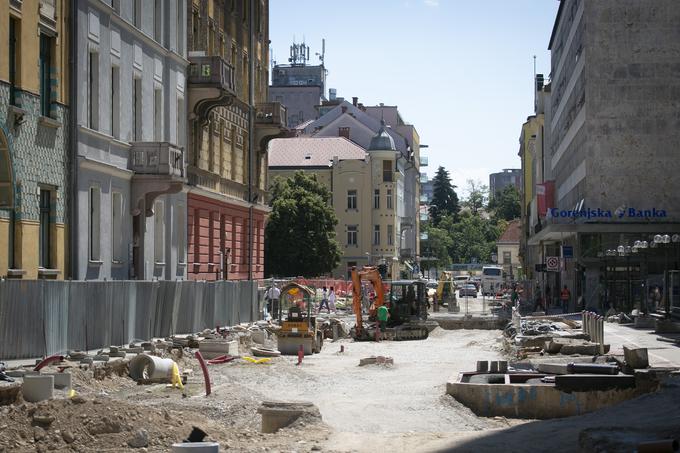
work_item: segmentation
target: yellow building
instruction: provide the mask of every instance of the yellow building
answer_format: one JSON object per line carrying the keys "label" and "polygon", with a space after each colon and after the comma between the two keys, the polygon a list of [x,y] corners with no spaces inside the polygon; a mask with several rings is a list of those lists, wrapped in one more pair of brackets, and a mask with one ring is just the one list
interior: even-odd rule
{"label": "yellow building", "polygon": [[341,247],[342,255],[340,264],[333,272],[334,277],[347,278],[352,266],[386,264],[391,276],[398,277],[400,250],[400,212],[403,208],[404,202],[402,177],[396,166],[396,150],[392,138],[382,127],[372,141],[367,151],[343,137],[294,138],[273,140],[269,147],[269,167],[270,177],[288,177],[301,170],[313,175],[332,192],[332,201],[337,218],[336,237]]}
{"label": "yellow building", "polygon": [[69,125],[68,99],[69,13],[69,2],[64,0],[48,0],[24,1],[0,0],[0,278],[64,278],[67,271],[67,240],[66,227],[68,191],[68,147]]}
{"label": "yellow building", "polygon": [[533,272],[527,256],[528,254],[526,240],[528,232],[532,201],[535,195],[535,187],[536,181],[535,177],[536,147],[541,146],[540,139],[536,139],[542,127],[543,121],[543,114],[529,116],[526,121],[522,126],[519,142],[520,142],[520,148],[518,154],[521,160],[522,180],[522,186],[520,195],[521,213],[521,230],[519,256],[523,268],[527,276],[531,277]]}

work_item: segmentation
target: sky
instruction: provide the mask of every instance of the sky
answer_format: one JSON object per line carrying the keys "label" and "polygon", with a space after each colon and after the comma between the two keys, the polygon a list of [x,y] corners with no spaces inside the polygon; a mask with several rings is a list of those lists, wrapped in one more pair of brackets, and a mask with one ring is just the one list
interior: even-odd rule
{"label": "sky", "polygon": [[421,152],[429,157],[429,166],[421,170],[433,176],[440,164],[447,169],[460,195],[465,195],[468,178],[488,184],[488,174],[507,168],[519,168],[519,137],[522,123],[533,113],[533,94],[534,54],[536,58],[536,72],[548,75],[550,71],[550,56],[547,48],[559,1],[553,0],[270,0],[270,37],[274,60],[287,65],[290,44],[305,42],[310,48],[311,64],[320,64],[314,53],[320,53],[322,38],[326,40],[325,64],[328,71],[327,88],[336,88],[338,96],[349,100],[356,95],[364,105],[397,105],[404,120],[415,126],[422,144],[430,145]]}

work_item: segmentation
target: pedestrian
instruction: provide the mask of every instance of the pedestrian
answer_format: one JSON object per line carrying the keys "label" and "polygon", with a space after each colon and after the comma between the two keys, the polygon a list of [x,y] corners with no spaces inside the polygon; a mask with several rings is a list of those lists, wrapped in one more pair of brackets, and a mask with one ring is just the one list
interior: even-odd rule
{"label": "pedestrian", "polygon": [[389,315],[389,311],[386,305],[381,305],[377,310],[377,319],[378,317],[380,331],[381,333],[385,332]]}
{"label": "pedestrian", "polygon": [[335,308],[336,296],[333,285],[332,287],[331,285],[330,290],[328,297],[329,309],[329,315],[331,310],[334,314],[336,309]]}
{"label": "pedestrian", "polygon": [[436,291],[435,291],[432,296],[432,299],[433,311],[438,313],[439,309],[437,298],[437,294]]}
{"label": "pedestrian", "polygon": [[322,291],[322,298],[319,306],[318,313],[323,309],[324,305],[325,305],[328,311],[328,314],[330,314],[330,308],[328,299],[327,288],[326,286],[323,286]]}
{"label": "pedestrian", "polygon": [[281,290],[277,288],[276,284],[272,284],[272,285],[267,291],[265,297],[268,303],[268,310],[273,319],[279,319],[279,302]]}
{"label": "pedestrian", "polygon": [[561,289],[560,297],[563,313],[567,313],[571,295],[569,290],[566,285],[564,285],[562,291]]}
{"label": "pedestrian", "polygon": [[517,290],[517,286],[515,284],[512,289],[511,297],[511,301],[512,305],[518,309],[519,309],[519,294]]}

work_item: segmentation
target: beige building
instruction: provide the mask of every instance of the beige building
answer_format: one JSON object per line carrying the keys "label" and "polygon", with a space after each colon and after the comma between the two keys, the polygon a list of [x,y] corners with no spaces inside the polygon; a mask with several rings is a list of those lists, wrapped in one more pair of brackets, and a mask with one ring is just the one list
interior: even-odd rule
{"label": "beige building", "polygon": [[519,219],[509,222],[507,228],[501,236],[496,242],[497,248],[498,264],[503,267],[504,278],[507,280],[518,280],[521,276],[522,270],[519,255],[520,246],[521,224]]}
{"label": "beige building", "polygon": [[272,140],[269,147],[269,164],[270,178],[290,176],[300,170],[312,174],[332,192],[332,201],[338,221],[336,232],[342,252],[341,264],[332,272],[335,277],[348,277],[351,266],[386,264],[389,276],[399,277],[400,229],[399,218],[404,206],[404,194],[402,174],[396,166],[396,151],[393,140],[384,127],[372,139],[367,152],[344,137],[297,138]]}

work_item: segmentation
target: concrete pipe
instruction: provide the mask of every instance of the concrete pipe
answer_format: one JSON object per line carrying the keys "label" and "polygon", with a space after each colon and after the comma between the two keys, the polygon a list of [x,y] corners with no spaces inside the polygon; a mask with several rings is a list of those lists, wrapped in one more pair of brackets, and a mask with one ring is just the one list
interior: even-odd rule
{"label": "concrete pipe", "polygon": [[170,379],[172,375],[174,361],[171,359],[167,359],[145,354],[139,354],[130,361],[129,366],[129,375],[133,380],[150,379]]}
{"label": "concrete pipe", "polygon": [[196,442],[194,443],[176,443],[172,445],[172,453],[219,453],[219,443],[215,442]]}
{"label": "concrete pipe", "polygon": [[54,382],[54,376],[50,375],[26,375],[23,379],[22,392],[24,400],[28,402],[37,402],[50,399],[53,397]]}
{"label": "concrete pipe", "polygon": [[680,446],[676,439],[665,439],[667,440],[651,441],[638,444],[637,449],[637,453],[657,453],[676,452],[679,450]]}

